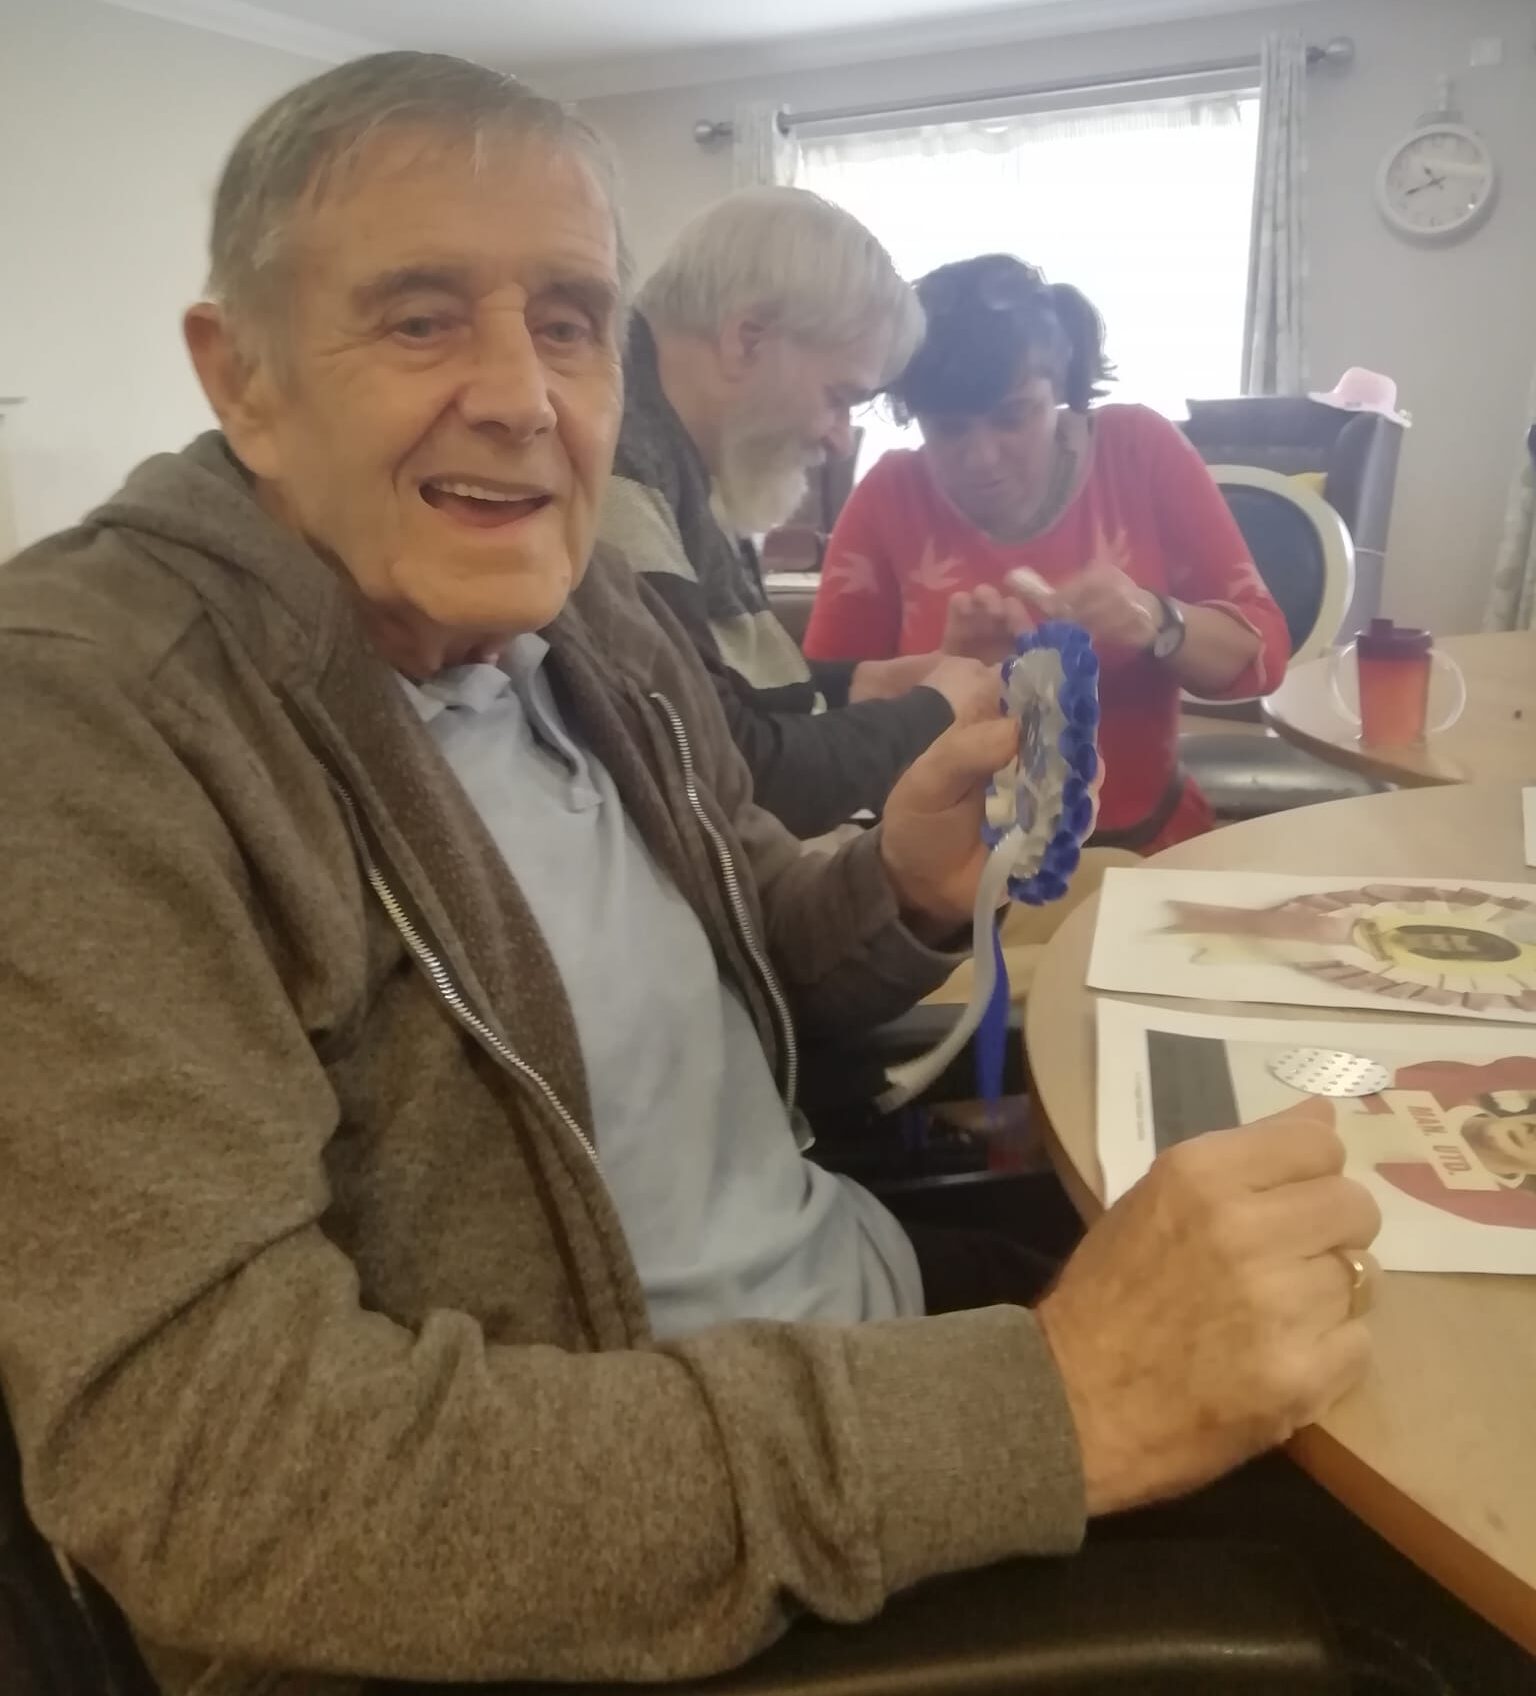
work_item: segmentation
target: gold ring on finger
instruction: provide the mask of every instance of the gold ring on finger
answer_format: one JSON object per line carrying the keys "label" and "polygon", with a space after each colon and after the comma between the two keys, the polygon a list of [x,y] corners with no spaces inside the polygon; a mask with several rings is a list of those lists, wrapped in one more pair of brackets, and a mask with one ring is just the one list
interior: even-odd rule
{"label": "gold ring on finger", "polygon": [[1338,1247],[1332,1251],[1350,1276],[1348,1318],[1353,1321],[1362,1317],[1372,1304],[1371,1294],[1370,1265],[1364,1256],[1349,1249]]}

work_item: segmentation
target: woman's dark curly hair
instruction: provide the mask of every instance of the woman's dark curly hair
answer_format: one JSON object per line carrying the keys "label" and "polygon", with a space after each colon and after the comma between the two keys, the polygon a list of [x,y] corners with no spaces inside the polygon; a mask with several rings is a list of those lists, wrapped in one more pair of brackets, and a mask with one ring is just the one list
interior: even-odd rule
{"label": "woman's dark curly hair", "polygon": [[927,318],[927,335],[918,352],[889,392],[902,419],[924,414],[975,416],[992,411],[1026,375],[1049,378],[1059,401],[1082,413],[1103,394],[1114,369],[1104,357],[1104,325],[1094,305],[1070,285],[1048,284],[1038,269],[1010,255],[991,254],[949,264],[930,272],[914,286]]}

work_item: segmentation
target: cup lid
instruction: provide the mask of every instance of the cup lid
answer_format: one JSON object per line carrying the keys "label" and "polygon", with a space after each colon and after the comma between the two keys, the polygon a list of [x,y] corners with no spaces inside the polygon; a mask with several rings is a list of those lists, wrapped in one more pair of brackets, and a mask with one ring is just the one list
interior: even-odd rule
{"label": "cup lid", "polygon": [[1374,618],[1357,640],[1357,656],[1369,659],[1396,659],[1420,656],[1429,652],[1434,644],[1432,634],[1426,629],[1394,624],[1390,618]]}

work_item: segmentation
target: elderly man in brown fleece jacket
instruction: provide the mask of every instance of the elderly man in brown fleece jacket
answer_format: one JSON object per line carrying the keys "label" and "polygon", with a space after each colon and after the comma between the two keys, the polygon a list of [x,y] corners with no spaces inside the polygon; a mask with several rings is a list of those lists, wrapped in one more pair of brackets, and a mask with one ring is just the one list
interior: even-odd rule
{"label": "elderly man in brown fleece jacket", "polygon": [[[854,1621],[924,1575],[1078,1543],[1086,1516],[1189,1490],[1289,1434],[1358,1377],[1368,1348],[1338,1248],[1369,1241],[1376,1221],[1325,1126],[1231,1132],[1179,1151],[1095,1227],[1042,1304],[925,1315],[883,1214],[805,1167],[792,1139],[796,1028],[851,1029],[889,1016],[940,978],[977,883],[983,782],[1010,750],[1007,724],[981,716],[948,730],[895,788],[882,827],[831,858],[809,855],[756,807],[708,678],[627,572],[589,556],[621,409],[622,256],[600,151],[585,128],[511,81],[454,60],[400,53],[347,65],[286,96],[248,130],[225,171],[214,216],[212,298],[187,315],[188,345],[223,432],[144,465],[111,502],[0,573],[0,1036],[8,1061],[0,1118],[0,1373],[39,1527],[120,1601],[166,1690],[210,1696],[335,1692],[367,1679],[678,1677],[748,1658],[798,1609]],[[553,785],[582,763],[627,854],[704,970],[696,991],[739,1010],[761,1083],[751,1128],[732,1113],[626,1143],[624,1089],[560,951],[604,889],[524,887],[516,817],[499,837],[434,732],[432,691],[489,672],[538,632],[545,721],[517,756]],[[785,1272],[691,1328],[652,1323],[675,1275],[634,1250],[636,1195],[663,1206],[696,1179],[676,1151],[703,1147],[723,1167],[771,1109],[762,1160],[846,1229],[848,1290]],[[605,966],[639,995],[677,962],[614,957]],[[636,1015],[609,1036],[637,1062],[651,1033]]]}

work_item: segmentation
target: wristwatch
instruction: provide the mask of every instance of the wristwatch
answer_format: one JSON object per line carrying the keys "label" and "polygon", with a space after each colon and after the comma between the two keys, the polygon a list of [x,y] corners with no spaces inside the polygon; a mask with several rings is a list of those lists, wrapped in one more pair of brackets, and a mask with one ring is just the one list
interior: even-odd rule
{"label": "wristwatch", "polygon": [[1150,651],[1155,659],[1166,662],[1177,654],[1185,642],[1187,631],[1185,619],[1178,605],[1170,597],[1153,593],[1162,611],[1162,620],[1150,646]]}

